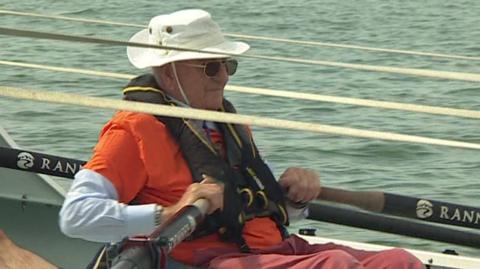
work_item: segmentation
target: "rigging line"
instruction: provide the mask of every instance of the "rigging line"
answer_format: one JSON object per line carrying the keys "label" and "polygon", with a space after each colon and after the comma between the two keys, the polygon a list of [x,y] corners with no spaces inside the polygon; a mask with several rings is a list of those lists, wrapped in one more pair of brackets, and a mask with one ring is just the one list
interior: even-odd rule
{"label": "rigging line", "polygon": [[246,39],[260,40],[281,42],[285,43],[305,45],[312,46],[333,47],[338,48],[344,48],[362,50],[382,52],[402,54],[421,56],[425,56],[442,58],[446,58],[467,60],[480,61],[480,57],[447,54],[428,52],[414,51],[395,49],[379,48],[371,47],[356,45],[343,44],[324,42],[314,41],[296,40],[263,36],[257,36],[240,34],[228,33],[227,36]]}
{"label": "rigging line", "polygon": [[380,72],[400,74],[427,77],[439,78],[444,79],[480,82],[480,74],[433,70],[409,68],[370,65],[346,63],[326,61],[291,58],[275,56],[268,56],[249,54],[234,54],[218,52],[206,50],[199,50],[186,48],[182,47],[164,46],[150,44],[131,42],[114,40],[70,35],[15,29],[0,27],[0,34],[13,36],[64,41],[73,42],[78,42],[118,46],[127,46],[147,48],[168,50],[174,50],[192,52],[206,53],[218,55],[256,59],[314,65],[320,65],[334,67],[339,67],[359,70]]}
{"label": "rigging line", "polygon": [[96,19],[78,18],[58,15],[53,15],[34,13],[14,11],[12,10],[0,10],[0,14],[13,15],[22,16],[37,17],[50,19],[54,19],[70,21],[101,24],[110,25],[122,26],[139,28],[143,28],[147,27],[145,25],[128,23],[118,22],[109,21]]}
{"label": "rigging line", "polygon": [[[231,85],[226,85],[225,90],[251,94],[266,95],[270,96],[287,98],[336,103],[360,106],[398,110],[424,113],[469,118],[480,119],[480,111],[443,107],[394,102],[354,98],[313,94],[281,90],[277,90],[262,88],[247,87]],[[136,75],[89,70],[85,69],[60,67],[28,63],[5,61],[0,60],[0,65],[5,65],[30,68],[61,72],[81,74],[119,79],[133,79]]]}
{"label": "rigging line", "polygon": [[[331,47],[352,49],[372,51],[402,54],[433,57],[480,61],[480,57],[447,54],[428,52],[393,49],[369,47],[365,46],[343,44],[323,42],[313,41],[297,40],[264,36],[248,35],[236,33],[227,33],[224,35],[231,37],[242,39],[258,40],[267,41],[272,41],[293,44],[322,47]],[[79,18],[55,15],[21,12],[9,10],[0,10],[0,14],[24,16],[37,17],[51,19],[55,19],[80,22],[101,24],[141,28],[146,28],[146,25],[111,21],[95,19]]]}
{"label": "rigging line", "polygon": [[480,150],[480,144],[459,141],[440,139],[426,137],[388,132],[375,131],[305,122],[262,117],[221,112],[154,104],[85,96],[76,94],[46,91],[37,91],[12,87],[0,86],[0,95],[7,97],[62,104],[67,104],[108,109],[123,110],[173,117],[186,118],[246,125],[250,125],[274,128],[307,131],[326,134],[393,141],[417,143]]}
{"label": "rigging line", "polygon": [[360,106],[398,110],[424,113],[451,116],[480,119],[480,111],[443,107],[439,107],[424,105],[374,100],[355,98],[344,97],[313,94],[281,90],[275,90],[263,88],[243,87],[241,86],[227,85],[226,89],[233,91],[245,93],[265,95],[279,97],[301,99],[305,100],[327,102],[345,104]]}

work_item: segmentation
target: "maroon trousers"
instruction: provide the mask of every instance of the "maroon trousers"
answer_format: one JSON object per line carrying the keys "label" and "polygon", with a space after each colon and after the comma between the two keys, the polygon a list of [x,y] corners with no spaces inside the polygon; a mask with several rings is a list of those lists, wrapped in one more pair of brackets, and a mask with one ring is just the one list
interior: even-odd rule
{"label": "maroon trousers", "polygon": [[421,261],[407,251],[397,248],[380,251],[367,251],[354,249],[346,246],[338,245],[332,243],[324,244],[310,244],[300,237],[293,235],[278,245],[264,249],[254,250],[250,253],[227,253],[221,254],[217,252],[215,256],[213,252],[208,254],[204,252],[204,260],[206,258],[204,265],[211,269],[227,269],[231,268],[246,269],[282,269],[286,268],[299,269],[312,269],[316,268],[321,269],[426,269]]}

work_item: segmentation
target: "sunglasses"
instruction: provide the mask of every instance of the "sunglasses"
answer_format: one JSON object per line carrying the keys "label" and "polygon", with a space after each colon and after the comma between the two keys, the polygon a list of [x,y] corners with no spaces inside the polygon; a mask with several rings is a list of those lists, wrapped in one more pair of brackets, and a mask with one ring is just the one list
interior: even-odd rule
{"label": "sunglasses", "polygon": [[217,61],[213,61],[202,64],[196,65],[198,64],[182,63],[186,65],[194,67],[203,68],[204,72],[205,75],[210,78],[215,77],[221,69],[221,65],[224,64],[228,75],[230,76],[234,74],[235,74],[238,65],[238,61],[234,59],[225,59],[227,60]]}

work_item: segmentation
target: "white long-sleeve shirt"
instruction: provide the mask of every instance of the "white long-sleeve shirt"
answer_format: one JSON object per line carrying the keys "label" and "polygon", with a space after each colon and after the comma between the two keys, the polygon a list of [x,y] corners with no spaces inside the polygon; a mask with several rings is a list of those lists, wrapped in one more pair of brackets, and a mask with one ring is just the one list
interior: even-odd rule
{"label": "white long-sleeve shirt", "polygon": [[[113,185],[107,178],[92,170],[84,169],[77,173],[59,214],[59,224],[62,232],[68,236],[98,242],[117,242],[128,236],[143,235],[148,235],[155,229],[155,204],[135,205],[129,205],[118,202],[118,195]],[[287,211],[291,220],[296,220],[304,218],[308,212],[304,209],[295,209],[287,204]]]}
{"label": "white long-sleeve shirt", "polygon": [[62,232],[71,237],[80,238],[91,241],[100,242],[118,242],[127,236],[140,235],[148,235],[155,229],[155,204],[135,205],[129,205],[118,202],[118,194],[111,182],[107,178],[92,170],[84,169],[77,173],[59,214],[59,224]]}

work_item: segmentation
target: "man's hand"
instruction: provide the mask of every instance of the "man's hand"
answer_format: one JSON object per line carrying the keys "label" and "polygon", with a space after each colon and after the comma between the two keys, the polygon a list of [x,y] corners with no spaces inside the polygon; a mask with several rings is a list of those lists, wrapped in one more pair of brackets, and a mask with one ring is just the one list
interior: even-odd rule
{"label": "man's hand", "polygon": [[279,183],[287,192],[287,198],[296,203],[305,203],[317,198],[321,190],[320,180],[319,176],[315,171],[308,169],[294,167],[290,167],[284,171],[284,173],[280,176]]}
{"label": "man's hand", "polygon": [[163,217],[167,219],[173,215],[182,208],[188,205],[192,204],[197,200],[201,198],[207,199],[210,205],[207,214],[211,214],[218,209],[223,210],[223,198],[224,188],[223,184],[208,176],[204,176],[204,180],[199,183],[194,183],[189,185],[187,189],[180,199],[175,205],[168,207],[164,209]]}

